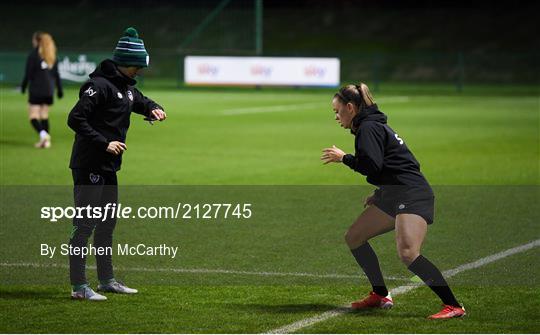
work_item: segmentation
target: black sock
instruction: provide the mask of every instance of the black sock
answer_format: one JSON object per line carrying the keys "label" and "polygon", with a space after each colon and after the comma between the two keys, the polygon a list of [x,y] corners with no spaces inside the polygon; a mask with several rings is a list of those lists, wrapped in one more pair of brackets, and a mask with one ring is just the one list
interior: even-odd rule
{"label": "black sock", "polygon": [[42,127],[40,121],[37,119],[32,119],[30,120],[31,124],[38,134],[39,134],[42,129]]}
{"label": "black sock", "polygon": [[429,286],[434,293],[437,294],[444,304],[457,307],[461,307],[448,285],[442,274],[437,267],[424,257],[420,255],[409,265],[408,269],[422,279],[425,284]]}
{"label": "black sock", "polygon": [[369,243],[366,243],[355,249],[351,251],[357,262],[363,270],[372,286],[375,293],[381,296],[386,297],[388,293],[379,264],[378,259],[374,251],[371,247]]}
{"label": "black sock", "polygon": [[49,120],[47,119],[42,119],[41,121],[41,125],[42,129],[46,131],[48,134],[49,132]]}

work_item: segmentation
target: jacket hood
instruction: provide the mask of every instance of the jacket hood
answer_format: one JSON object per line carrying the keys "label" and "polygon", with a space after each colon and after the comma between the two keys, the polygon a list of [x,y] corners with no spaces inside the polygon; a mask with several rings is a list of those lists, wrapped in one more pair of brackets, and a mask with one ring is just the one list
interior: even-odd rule
{"label": "jacket hood", "polygon": [[373,104],[372,106],[362,108],[362,110],[352,119],[351,133],[355,134],[361,123],[367,121],[373,121],[385,124],[387,123],[387,116],[379,110],[377,104]]}
{"label": "jacket hood", "polygon": [[136,84],[136,80],[133,79],[126,76],[119,71],[117,66],[111,59],[106,59],[99,64],[96,68],[89,76],[90,78],[103,77],[107,79],[116,85],[125,86],[132,86]]}

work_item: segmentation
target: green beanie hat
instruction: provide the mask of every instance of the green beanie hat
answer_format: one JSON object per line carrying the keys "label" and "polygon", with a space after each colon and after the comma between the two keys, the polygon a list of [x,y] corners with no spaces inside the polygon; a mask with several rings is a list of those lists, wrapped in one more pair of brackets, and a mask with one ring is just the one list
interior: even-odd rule
{"label": "green beanie hat", "polygon": [[120,38],[113,54],[113,61],[118,65],[127,67],[131,66],[142,67],[148,67],[149,63],[149,56],[146,50],[142,39],[140,39],[136,29],[131,26],[124,31],[124,36]]}

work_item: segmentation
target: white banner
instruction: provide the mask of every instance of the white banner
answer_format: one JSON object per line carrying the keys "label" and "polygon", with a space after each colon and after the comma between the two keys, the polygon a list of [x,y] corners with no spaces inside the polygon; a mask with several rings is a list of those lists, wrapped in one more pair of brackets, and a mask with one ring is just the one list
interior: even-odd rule
{"label": "white banner", "polygon": [[186,84],[201,85],[268,85],[301,86],[316,86],[337,87],[340,83],[340,61],[336,58],[300,58],[278,57],[222,57],[200,56],[187,56],[184,60],[184,79]]}

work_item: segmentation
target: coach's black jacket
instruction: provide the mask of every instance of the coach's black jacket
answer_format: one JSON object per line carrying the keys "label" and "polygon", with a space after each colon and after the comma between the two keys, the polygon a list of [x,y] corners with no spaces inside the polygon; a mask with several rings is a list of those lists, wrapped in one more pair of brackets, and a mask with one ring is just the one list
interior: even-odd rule
{"label": "coach's black jacket", "polygon": [[21,86],[22,93],[24,93],[29,83],[29,92],[30,100],[35,99],[51,97],[53,96],[55,85],[56,87],[59,98],[63,96],[62,84],[60,78],[58,70],[58,62],[56,62],[52,68],[48,68],[48,66],[40,56],[37,48],[35,48],[29,55],[26,63],[25,72]]}
{"label": "coach's black jacket", "polygon": [[68,126],[76,132],[70,163],[70,169],[90,169],[102,171],[119,171],[121,164],[121,155],[116,156],[107,152],[108,143],[112,141],[119,141],[125,143],[127,131],[130,124],[130,115],[132,111],[148,117],[152,109],[163,108],[153,101],[146,97],[134,87],[136,81],[120,73],[115,63],[110,60],[104,60],[90,76],[89,80],[81,87],[79,94],[79,100],[70,113],[68,119]]}
{"label": "coach's black jacket", "polygon": [[343,163],[352,169],[366,176],[368,182],[376,186],[391,185],[425,186],[430,187],[420,170],[420,166],[414,156],[403,141],[387,124],[387,119],[386,115],[379,111],[376,104],[369,107],[363,108],[361,112],[355,116],[352,122],[351,132],[355,135],[355,155],[348,154],[343,157]]}

